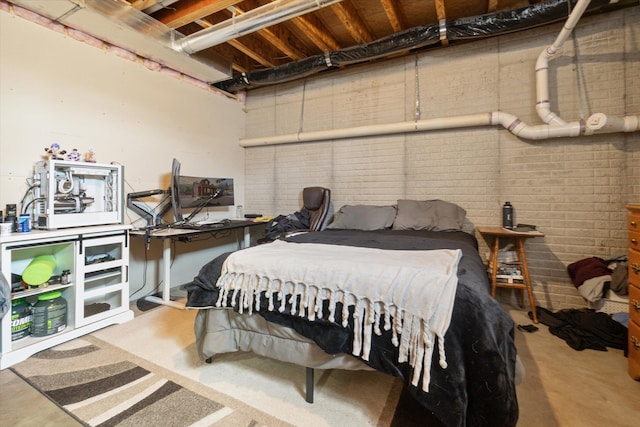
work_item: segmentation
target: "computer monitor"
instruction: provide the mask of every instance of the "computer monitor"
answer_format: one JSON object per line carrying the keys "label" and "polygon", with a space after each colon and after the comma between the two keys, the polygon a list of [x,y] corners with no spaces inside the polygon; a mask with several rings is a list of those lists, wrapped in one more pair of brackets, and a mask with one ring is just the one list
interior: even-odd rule
{"label": "computer monitor", "polygon": [[[171,174],[171,200],[175,221],[180,223],[188,221],[204,208],[209,207],[230,206],[234,206],[234,184],[232,178],[215,178],[199,176],[191,176],[181,175],[181,164],[177,159],[173,159]],[[183,213],[187,209],[194,209],[185,220]]]}

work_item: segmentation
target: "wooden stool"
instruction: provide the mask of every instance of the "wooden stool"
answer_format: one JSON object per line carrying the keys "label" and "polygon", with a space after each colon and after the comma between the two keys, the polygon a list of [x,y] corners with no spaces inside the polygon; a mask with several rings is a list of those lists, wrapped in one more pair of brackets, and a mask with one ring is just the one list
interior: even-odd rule
{"label": "wooden stool", "polygon": [[[533,323],[538,323],[537,315],[535,307],[535,303],[532,291],[530,275],[527,264],[524,243],[527,238],[540,237],[544,237],[544,233],[538,231],[522,232],[513,231],[500,227],[483,227],[477,227],[478,232],[482,235],[493,239],[493,243],[490,247],[490,252],[489,263],[491,270],[491,294],[495,299],[497,287],[504,287],[520,290],[520,306],[524,308],[524,295],[526,289],[529,301],[532,312]],[[518,258],[517,263],[522,267],[522,283],[518,282],[509,282],[497,278],[499,260],[500,238],[512,240],[514,242]]]}

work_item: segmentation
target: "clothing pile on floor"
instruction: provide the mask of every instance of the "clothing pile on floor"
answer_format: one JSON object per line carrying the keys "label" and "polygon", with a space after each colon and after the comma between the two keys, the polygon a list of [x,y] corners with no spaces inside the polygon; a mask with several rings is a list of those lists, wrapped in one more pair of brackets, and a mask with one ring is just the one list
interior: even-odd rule
{"label": "clothing pile on floor", "polygon": [[[598,312],[592,309],[565,309],[554,313],[544,308],[536,306],[536,312],[539,322],[549,327],[549,331],[554,335],[564,340],[572,348],[579,351],[586,349],[590,349],[602,351],[607,351],[607,347],[624,350],[626,357],[627,349],[628,329],[604,312]],[[531,319],[533,313],[529,312],[529,316]]]}
{"label": "clothing pile on floor", "polygon": [[628,295],[628,263],[626,255],[606,260],[598,257],[591,257],[580,260],[570,264],[567,268],[570,278],[580,294],[586,300],[591,303],[595,303],[604,298],[606,298],[610,290],[621,296]]}

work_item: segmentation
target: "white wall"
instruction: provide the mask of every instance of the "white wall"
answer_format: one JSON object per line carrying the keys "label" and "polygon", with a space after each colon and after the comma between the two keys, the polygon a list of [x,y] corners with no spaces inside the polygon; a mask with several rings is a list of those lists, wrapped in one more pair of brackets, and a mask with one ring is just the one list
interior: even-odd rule
{"label": "white wall", "polygon": [[[126,193],[168,187],[172,158],[177,158],[182,164],[182,174],[234,178],[236,203],[242,205],[244,197],[244,151],[237,143],[244,130],[245,117],[239,104],[211,90],[194,85],[167,72],[152,71],[138,62],[124,59],[104,49],[97,48],[12,14],[5,10],[0,11],[0,210],[8,203],[19,204],[27,188],[26,179],[31,177],[34,163],[43,159],[44,149],[55,142],[68,151],[76,147],[82,154],[93,147],[98,163],[116,162],[125,166]],[[222,245],[176,244],[177,256],[172,269],[172,282],[178,284],[188,282],[197,274],[197,270],[216,253],[235,247],[235,239],[227,237],[221,240]],[[146,277],[146,287],[133,297],[137,298],[151,291],[157,280],[157,266],[153,262],[159,258],[160,242],[153,242],[150,252],[146,253],[140,241],[133,240],[132,247],[131,290],[139,289]],[[223,218],[233,217],[236,210],[232,207],[209,211],[212,216]],[[125,222],[141,226],[145,223],[130,211]],[[194,251],[200,247],[218,246],[211,251]],[[145,257],[151,261],[144,275]]]}
{"label": "white wall", "polygon": [[[307,185],[330,186],[335,207],[345,204],[394,204],[400,198],[449,200],[463,206],[474,225],[500,225],[502,203],[508,199],[515,205],[517,222],[538,225],[547,237],[527,241],[529,263],[538,304],[555,309],[585,305],[566,273],[568,263],[590,256],[610,257],[626,251],[625,203],[640,202],[640,132],[542,141],[521,140],[500,127],[473,128],[248,148],[246,153],[247,177],[245,210],[275,214],[292,212],[300,207],[300,190]],[[420,119],[428,119],[501,110],[511,113],[532,126],[542,123],[536,112],[535,62],[540,52],[554,41],[563,25],[559,23],[522,32],[321,74],[307,79],[249,91],[247,101],[247,137],[251,138],[415,120],[416,99],[420,102]],[[579,120],[581,107],[586,117],[597,111],[615,115],[640,115],[640,6],[582,19],[575,31],[585,92],[578,96],[573,41],[566,42],[561,56],[550,62],[551,100],[553,110],[567,121]],[[487,249],[484,241],[480,238],[482,254]]]}

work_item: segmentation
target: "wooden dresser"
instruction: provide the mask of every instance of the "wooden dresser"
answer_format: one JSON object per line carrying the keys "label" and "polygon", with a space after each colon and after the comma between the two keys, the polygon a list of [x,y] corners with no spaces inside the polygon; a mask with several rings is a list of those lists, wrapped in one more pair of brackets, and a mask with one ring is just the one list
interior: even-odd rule
{"label": "wooden dresser", "polygon": [[629,343],[628,352],[629,373],[632,378],[636,380],[640,380],[640,205],[626,205],[629,211],[627,223],[628,229],[629,261],[629,304],[630,316],[628,336]]}

